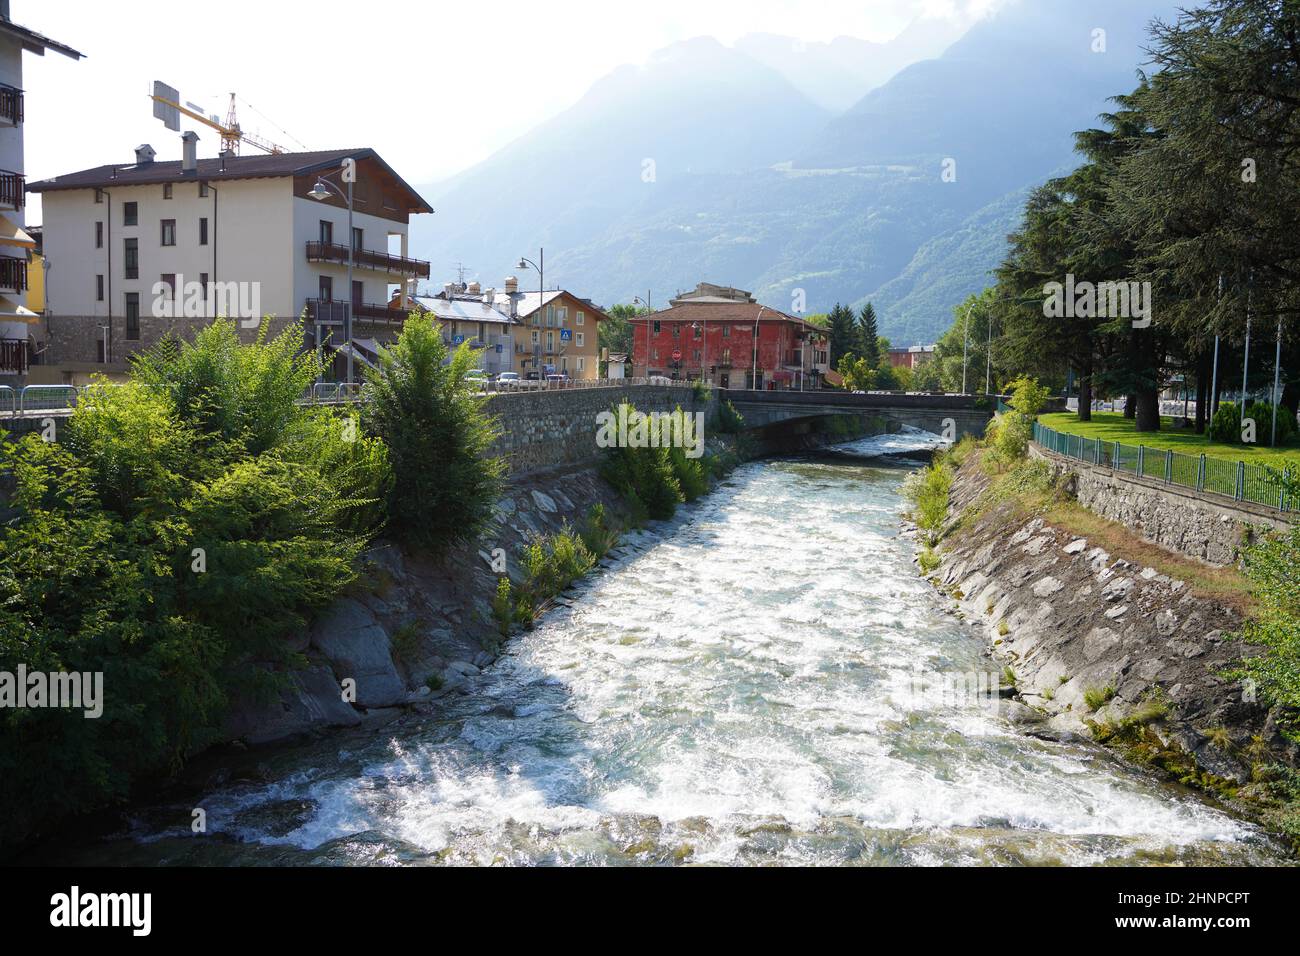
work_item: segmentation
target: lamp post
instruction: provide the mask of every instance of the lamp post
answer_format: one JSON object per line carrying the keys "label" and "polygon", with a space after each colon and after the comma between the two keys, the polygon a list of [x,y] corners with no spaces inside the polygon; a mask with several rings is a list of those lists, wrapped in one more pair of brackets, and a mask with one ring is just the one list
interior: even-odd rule
{"label": "lamp post", "polygon": [[[346,361],[346,383],[352,385],[354,374],[354,366],[352,336],[353,284],[354,237],[353,224],[353,186],[352,177],[346,177],[347,193],[321,175],[307,195],[318,201],[328,200],[333,192],[346,201],[348,216],[347,249],[347,297],[344,316],[344,337],[347,350]],[[351,167],[345,165],[340,172]]]}
{"label": "lamp post", "polygon": [[968,363],[969,341],[969,325],[970,317],[974,307],[972,304],[967,311],[964,329],[963,371],[962,388],[962,395],[967,395],[967,379]]}
{"label": "lamp post", "polygon": [[752,339],[752,349],[753,367],[751,377],[751,388],[757,391],[757,363],[759,344],[759,321],[766,306],[760,306],[755,321]]}
{"label": "lamp post", "polygon": [[988,338],[986,350],[986,384],[985,397],[991,396],[991,357],[992,333],[992,316],[990,315],[988,321]]}
{"label": "lamp post", "polygon": [[[539,272],[539,301],[537,313],[539,317],[539,327],[542,314],[545,287],[544,282],[544,248],[539,248],[539,258],[536,262],[521,256],[517,267],[522,270],[530,267]],[[540,348],[540,341],[534,350],[534,366],[538,373],[538,379],[541,383]]]}

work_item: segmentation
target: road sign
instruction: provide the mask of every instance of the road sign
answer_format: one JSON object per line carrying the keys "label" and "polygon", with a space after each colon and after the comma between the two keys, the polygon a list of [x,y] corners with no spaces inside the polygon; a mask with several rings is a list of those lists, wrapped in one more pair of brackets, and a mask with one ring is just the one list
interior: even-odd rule
{"label": "road sign", "polygon": [[462,334],[452,336],[452,344],[458,346],[465,341],[465,336]]}
{"label": "road sign", "polygon": [[681,351],[675,349],[672,353],[672,359],[675,361],[680,361],[682,357]]}
{"label": "road sign", "polygon": [[561,341],[567,341],[571,340],[572,336],[572,330],[566,329],[560,329],[560,335]]}

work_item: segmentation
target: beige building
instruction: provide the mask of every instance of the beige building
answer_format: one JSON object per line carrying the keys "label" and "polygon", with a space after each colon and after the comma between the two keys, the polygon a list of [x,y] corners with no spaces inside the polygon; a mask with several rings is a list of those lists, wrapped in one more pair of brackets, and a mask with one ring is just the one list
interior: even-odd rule
{"label": "beige building", "polygon": [[[347,319],[351,318],[355,356],[366,361],[366,345],[394,338],[408,312],[390,305],[391,294],[415,278],[428,278],[429,264],[407,256],[409,216],[433,211],[371,148],[198,159],[196,133],[185,133],[182,161],[159,162],[148,145],[136,149],[134,162],[86,169],[30,185],[43,196],[45,255],[54,267],[47,274],[40,366],[32,366],[32,381],[81,384],[93,373],[124,374],[130,355],[170,334],[188,336],[220,315],[238,319],[244,339],[255,337],[266,315],[272,334],[301,316],[306,320],[305,346],[321,348],[331,363],[329,377],[341,379],[345,367]],[[349,237],[347,202],[331,189],[324,200],[311,196],[319,179],[344,191],[349,176],[354,176],[352,233]],[[353,264],[351,289],[347,288],[349,245]]]}
{"label": "beige building", "polygon": [[514,335],[515,370],[524,378],[543,378],[550,374],[559,374],[575,380],[593,380],[599,378],[598,323],[609,318],[605,312],[589,301],[561,289],[538,292],[519,292],[517,279],[512,276],[505,279],[505,291],[497,293],[497,307],[518,320],[519,326]]}

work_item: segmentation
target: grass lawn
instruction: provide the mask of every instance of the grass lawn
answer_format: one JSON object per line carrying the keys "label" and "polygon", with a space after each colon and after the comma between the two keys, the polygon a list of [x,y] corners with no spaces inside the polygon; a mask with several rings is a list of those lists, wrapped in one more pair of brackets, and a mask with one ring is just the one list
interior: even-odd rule
{"label": "grass lawn", "polygon": [[[1214,442],[1190,429],[1175,429],[1170,418],[1162,418],[1162,431],[1155,433],[1136,433],[1134,420],[1126,419],[1121,413],[1093,412],[1091,422],[1080,422],[1074,412],[1039,415],[1040,424],[1060,432],[1111,442],[1162,450],[1171,449],[1177,453],[1194,456],[1204,454],[1210,457],[1270,466],[1280,470],[1288,463],[1300,468],[1300,447],[1293,445],[1275,449],[1254,445],[1233,445]],[[1257,427],[1266,436],[1271,423],[1260,422]]]}

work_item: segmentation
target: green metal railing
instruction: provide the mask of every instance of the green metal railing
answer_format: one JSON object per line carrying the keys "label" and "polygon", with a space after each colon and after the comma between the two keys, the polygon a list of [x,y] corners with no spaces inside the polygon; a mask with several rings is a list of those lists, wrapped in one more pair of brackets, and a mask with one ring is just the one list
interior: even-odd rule
{"label": "green metal railing", "polygon": [[1140,445],[1134,446],[1055,431],[1035,422],[1033,440],[1042,448],[1069,458],[1129,473],[1136,477],[1266,506],[1286,512],[1300,511],[1300,476],[1288,465],[1284,471],[1268,466],[1199,455],[1195,456]]}

